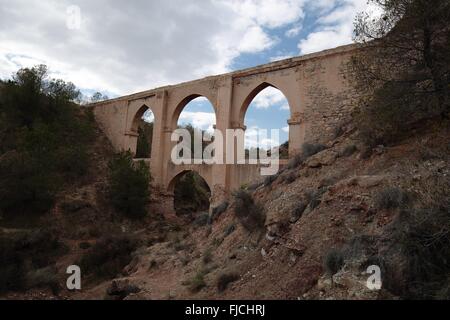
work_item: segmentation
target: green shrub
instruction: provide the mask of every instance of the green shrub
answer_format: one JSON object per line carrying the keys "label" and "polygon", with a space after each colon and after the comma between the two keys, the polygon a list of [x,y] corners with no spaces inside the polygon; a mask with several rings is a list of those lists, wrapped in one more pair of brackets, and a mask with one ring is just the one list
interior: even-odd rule
{"label": "green shrub", "polygon": [[208,211],[210,204],[209,199],[211,195],[210,193],[209,187],[202,177],[197,173],[193,171],[190,171],[181,176],[176,183],[174,190],[174,206],[177,214],[191,214],[200,211]]}
{"label": "green shrub", "polygon": [[137,143],[136,154],[136,158],[150,158],[151,156],[152,143],[153,133],[153,123],[147,123],[142,121],[142,122],[138,129],[138,134],[139,134]]}
{"label": "green shrub", "polygon": [[228,201],[225,201],[216,207],[213,207],[212,209],[211,222],[212,222],[216,219],[223,213],[227,210],[229,205]]}
{"label": "green shrub", "polygon": [[226,290],[229,284],[236,281],[240,279],[240,278],[239,274],[232,272],[230,273],[224,273],[219,276],[217,280],[217,288],[219,292],[222,292]]}
{"label": "green shrub", "polygon": [[212,247],[218,248],[223,242],[224,241],[224,237],[215,237],[212,241],[211,243]]}
{"label": "green shrub", "polygon": [[80,266],[85,273],[90,274],[94,274],[100,278],[113,278],[122,271],[124,267],[130,263],[132,259],[132,254],[138,246],[136,240],[124,235],[118,236],[108,236],[97,241],[82,257],[79,263]]}
{"label": "green shrub", "polygon": [[276,181],[279,175],[278,174],[275,174],[273,175],[266,176],[265,180],[264,178],[264,186],[267,187],[272,185],[272,183]]}
{"label": "green shrub", "polygon": [[50,169],[43,168],[37,163],[39,159],[32,160],[31,155],[19,153],[11,153],[3,157],[0,163],[0,211],[4,212],[4,216],[8,219],[14,218],[25,215],[39,215],[48,211],[53,205],[58,186],[61,184],[61,180],[56,173]]}
{"label": "green shrub", "polygon": [[278,150],[279,154],[279,159],[288,159],[289,157],[289,141],[287,141],[281,145],[280,146]]}
{"label": "green shrub", "polygon": [[342,136],[345,132],[344,127],[343,129],[343,124],[340,124],[333,128],[333,133],[332,138],[335,139],[336,139]]}
{"label": "green shrub", "polygon": [[306,192],[306,198],[310,208],[313,209],[317,208],[321,203],[322,199],[321,198],[324,192],[324,189],[319,189],[321,190],[310,190]]}
{"label": "green shrub", "polygon": [[359,138],[366,146],[373,147],[381,144],[386,145],[393,144],[408,136],[413,128],[415,123],[436,114],[440,108],[436,107],[428,108],[426,104],[422,104],[415,96],[410,94],[415,90],[415,84],[405,81],[404,83],[398,82],[387,82],[380,88],[376,90],[372,97],[361,106],[354,115],[356,125],[359,130]]}
{"label": "green shrub", "polygon": [[324,268],[329,275],[331,276],[337,273],[343,267],[344,263],[344,257],[343,253],[339,250],[335,249],[330,249],[332,250],[328,251],[324,258]]}
{"label": "green shrub", "polygon": [[50,288],[55,295],[60,292],[61,288],[59,284],[57,274],[58,276],[58,271],[55,266],[51,266],[40,269],[31,271],[27,273],[26,278],[26,288]]}
{"label": "green shrub", "polygon": [[68,248],[64,244],[60,242],[59,238],[54,231],[43,229],[39,229],[18,238],[16,249],[25,254],[31,262],[33,268],[42,268],[52,264],[56,263],[57,257],[67,252]]}
{"label": "green shrub", "polygon": [[112,159],[109,164],[109,197],[116,210],[131,219],[138,219],[144,217],[147,212],[147,206],[149,201],[150,191],[149,185],[151,180],[149,168],[143,161],[134,164],[132,153],[128,152],[121,152]]}
{"label": "green shrub", "polygon": [[202,262],[205,264],[209,264],[212,261],[213,257],[212,248],[208,248],[203,254],[202,258]]}
{"label": "green shrub", "polygon": [[192,293],[196,293],[198,292],[205,287],[206,287],[206,283],[204,278],[205,274],[205,270],[201,270],[197,272],[194,277],[191,278],[187,283],[189,289]]}
{"label": "green shrub", "polygon": [[234,223],[229,224],[225,229],[224,232],[224,238],[228,237],[231,234],[236,230],[236,227]]}
{"label": "green shrub", "polygon": [[193,223],[194,225],[198,227],[202,227],[206,225],[207,225],[210,220],[210,218],[209,213],[205,213],[207,212],[198,214]]}
{"label": "green shrub", "polygon": [[233,193],[235,201],[235,206],[234,211],[235,215],[241,224],[246,230],[250,232],[262,229],[264,226],[266,216],[262,207],[255,203],[250,193],[244,190],[240,190]]}
{"label": "green shrub", "polygon": [[410,198],[408,194],[402,190],[396,187],[387,187],[378,192],[375,197],[375,204],[378,209],[396,209],[405,206],[409,202]]}

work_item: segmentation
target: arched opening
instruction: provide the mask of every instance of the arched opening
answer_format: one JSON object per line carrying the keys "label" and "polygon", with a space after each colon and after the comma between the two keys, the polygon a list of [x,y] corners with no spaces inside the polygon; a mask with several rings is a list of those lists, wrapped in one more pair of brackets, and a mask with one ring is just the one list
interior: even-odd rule
{"label": "arched opening", "polygon": [[135,154],[135,158],[140,159],[146,159],[151,158],[152,148],[153,133],[154,121],[155,120],[154,115],[151,109],[147,106],[143,105],[139,110],[136,115],[133,122],[132,130],[137,136],[136,149]]}
{"label": "arched opening", "polygon": [[[192,158],[197,158],[194,154],[194,134],[198,133],[201,137],[210,136],[204,140],[209,140],[214,130],[216,122],[216,114],[215,109],[211,102],[205,97],[197,95],[191,95],[182,101],[176,109],[173,120],[173,127],[186,129],[190,132],[191,138],[191,144]],[[209,142],[202,141],[202,152]]]}
{"label": "arched opening", "polygon": [[[252,91],[245,101],[241,109],[240,114],[241,123],[245,125],[246,129],[245,136],[245,145],[247,158],[248,156],[261,148],[266,150],[278,148],[280,159],[288,159],[289,155],[289,128],[288,121],[290,118],[290,108],[288,100],[280,90],[268,83],[263,83]],[[278,130],[279,138],[277,142],[271,134],[272,129]],[[262,135],[261,129],[267,130],[267,136]]]}
{"label": "arched opening", "polygon": [[182,172],[175,177],[170,184],[169,189],[172,189],[174,194],[174,206],[176,214],[191,220],[196,218],[199,214],[206,213],[209,211],[210,204],[211,190],[205,179],[195,171],[189,170]]}

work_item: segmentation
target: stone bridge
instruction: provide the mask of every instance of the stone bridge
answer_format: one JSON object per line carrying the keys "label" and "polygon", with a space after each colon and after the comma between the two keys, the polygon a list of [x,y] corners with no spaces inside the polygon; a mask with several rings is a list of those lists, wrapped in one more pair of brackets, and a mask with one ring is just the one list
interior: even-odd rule
{"label": "stone bridge", "polygon": [[247,69],[138,93],[90,105],[100,126],[116,150],[127,150],[136,151],[139,121],[147,109],[151,109],[154,115],[152,150],[150,166],[155,186],[159,186],[170,195],[178,178],[186,172],[193,170],[200,174],[210,187],[212,195],[211,204],[216,203],[243,184],[259,178],[259,165],[236,165],[224,164],[176,165],[171,162],[171,151],[176,142],[171,142],[171,134],[176,129],[179,117],[184,107],[192,100],[198,97],[206,97],[213,106],[216,114],[216,128],[223,132],[227,129],[245,128],[244,119],[248,107],[259,92],[270,86],[280,90],[288,101],[290,110],[289,129],[289,155],[293,156],[299,151],[304,142],[325,142],[332,136],[335,128],[349,116],[351,107],[350,100],[354,95],[345,78],[346,63],[358,47],[354,44],[316,53],[275,62]]}

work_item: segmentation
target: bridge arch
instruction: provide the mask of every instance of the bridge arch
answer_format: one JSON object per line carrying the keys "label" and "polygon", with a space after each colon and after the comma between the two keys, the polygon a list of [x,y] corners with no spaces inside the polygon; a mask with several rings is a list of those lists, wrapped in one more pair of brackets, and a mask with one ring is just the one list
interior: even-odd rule
{"label": "bridge arch", "polygon": [[214,103],[212,103],[211,99],[206,96],[208,95],[204,95],[197,93],[193,93],[195,94],[190,94],[181,100],[176,106],[173,112],[170,124],[170,127],[172,131],[176,129],[178,121],[182,112],[189,103],[198,98],[204,98],[212,105],[216,119],[216,124],[217,122],[217,109]]}
{"label": "bridge arch", "polygon": [[181,170],[181,171],[173,177],[168,186],[168,192],[173,198],[173,207],[177,215],[178,214],[182,214],[208,211],[211,207],[212,195],[212,187],[206,176],[201,174],[198,170],[192,169]]}
{"label": "bridge arch", "polygon": [[[237,121],[238,127],[244,129],[245,133],[244,145],[246,152],[246,156],[248,156],[247,152],[255,151],[255,148],[267,148],[258,135],[257,129],[269,129],[268,134],[271,135],[271,129],[279,129],[279,153],[280,159],[286,159],[294,154],[290,149],[291,142],[290,129],[290,120],[295,110],[286,93],[280,89],[279,83],[264,81],[258,83],[253,82],[241,95],[242,99],[238,109],[237,108],[238,116]],[[276,115],[268,114],[275,112]],[[271,148],[276,146],[271,144]]]}
{"label": "bridge arch", "polygon": [[245,116],[250,105],[256,97],[261,92],[269,87],[275,88],[281,92],[286,99],[288,103],[290,115],[292,116],[293,112],[293,105],[288,95],[278,86],[269,82],[262,82],[253,88],[246,96],[239,109],[238,120],[239,124],[244,127]]}
{"label": "bridge arch", "polygon": [[155,113],[151,107],[146,104],[142,104],[141,106],[136,112],[132,118],[130,129],[130,131],[135,132],[137,132],[139,125],[140,121],[144,115],[147,111],[151,111],[154,117],[154,121],[156,121],[156,117]]}
{"label": "bridge arch", "polygon": [[219,129],[235,129],[244,127],[246,114],[251,103],[260,92],[268,87],[273,87],[281,91],[288,102],[290,112],[289,127],[289,156],[299,152],[304,141],[324,141],[330,136],[332,127],[342,119],[346,119],[351,110],[348,101],[355,94],[353,89],[343,76],[342,69],[360,47],[356,45],[349,45],[301,57],[297,57],[227,74],[209,77],[180,84],[153,89],[90,105],[98,122],[116,150],[132,150],[136,145],[137,135],[132,131],[137,129],[136,122],[151,105],[155,119],[155,133],[153,139],[153,148],[159,151],[150,163],[155,185],[164,190],[174,187],[173,178],[181,173],[181,168],[198,170],[213,191],[214,202],[235,189],[257,177],[259,171],[252,168],[256,166],[238,165],[183,165],[175,167],[170,160],[172,147],[171,132],[176,128],[181,113],[188,103],[198,97],[206,97],[212,105],[215,112],[216,124]]}
{"label": "bridge arch", "polygon": [[[134,137],[132,144],[132,151],[136,157],[141,158],[152,158],[152,154],[153,139],[155,138],[154,131],[154,125],[156,121],[156,115],[152,108],[147,104],[143,103],[137,110],[134,115],[131,119],[131,123],[129,127],[130,135]],[[151,132],[143,132],[139,130],[139,128],[143,120],[144,115],[150,111],[153,116],[152,126],[151,128]],[[147,139],[152,141],[147,141],[150,145],[144,153],[149,155],[142,156],[139,148],[139,144],[144,143]],[[144,138],[139,134],[144,134],[144,133],[150,136],[143,139],[145,140],[140,140],[140,138]]]}
{"label": "bridge arch", "polygon": [[199,175],[206,183],[208,187],[211,191],[212,193],[212,181],[210,181],[210,176],[209,178],[207,174],[204,174],[199,170],[188,168],[185,168],[178,170],[169,181],[168,185],[167,190],[170,194],[173,194],[175,187],[175,186],[179,179],[189,172],[193,172]]}

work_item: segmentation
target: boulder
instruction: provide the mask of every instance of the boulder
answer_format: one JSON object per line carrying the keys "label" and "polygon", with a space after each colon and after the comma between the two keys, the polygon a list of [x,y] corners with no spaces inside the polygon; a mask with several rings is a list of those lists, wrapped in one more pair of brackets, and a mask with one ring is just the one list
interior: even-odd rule
{"label": "boulder", "polygon": [[307,205],[305,202],[301,201],[296,205],[296,206],[291,213],[291,216],[289,222],[291,223],[295,223],[300,219],[304,212],[307,207]]}
{"label": "boulder", "polygon": [[317,168],[323,166],[327,166],[331,165],[335,162],[338,157],[338,153],[332,150],[327,149],[311,157],[307,160],[306,161],[306,165],[311,168]]}
{"label": "boulder", "polygon": [[106,292],[109,298],[111,298],[115,300],[121,300],[125,299],[128,295],[132,294],[136,294],[140,292],[141,290],[140,288],[132,284],[130,284],[128,280],[113,280],[111,284],[108,288]]}

